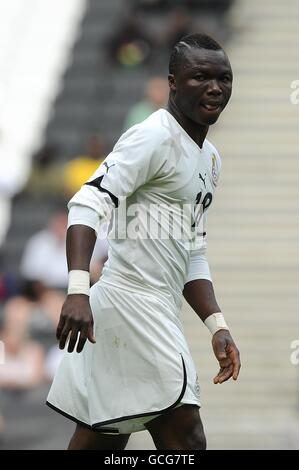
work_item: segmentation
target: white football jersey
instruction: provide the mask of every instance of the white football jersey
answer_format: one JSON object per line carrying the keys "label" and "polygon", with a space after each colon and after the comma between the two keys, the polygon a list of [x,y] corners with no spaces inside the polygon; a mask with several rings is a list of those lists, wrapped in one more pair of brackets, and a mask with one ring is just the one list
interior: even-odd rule
{"label": "white football jersey", "polygon": [[[150,291],[161,297],[174,299],[177,305],[181,303],[182,291],[186,282],[198,278],[211,279],[205,256],[206,244],[206,213],[212,201],[218,179],[221,162],[217,150],[206,138],[201,149],[166,109],[160,109],[141,123],[134,126],[124,133],[95,173],[70,201],[68,208],[81,206],[88,207],[96,211],[100,219],[111,217],[112,208],[116,208],[111,219],[109,237],[109,255],[100,281],[135,291]],[[77,219],[74,223],[85,223]]]}

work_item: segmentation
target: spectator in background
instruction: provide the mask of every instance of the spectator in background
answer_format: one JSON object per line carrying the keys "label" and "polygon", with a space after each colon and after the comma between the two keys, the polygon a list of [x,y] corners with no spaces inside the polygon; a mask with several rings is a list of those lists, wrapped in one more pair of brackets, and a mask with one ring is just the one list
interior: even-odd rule
{"label": "spectator in background", "polygon": [[48,196],[54,195],[56,196],[61,193],[61,188],[63,187],[61,165],[58,156],[60,150],[57,145],[50,143],[46,143],[32,156],[32,169],[26,186],[25,191],[39,198],[44,195]]}
{"label": "spectator in background", "polygon": [[150,78],[147,83],[145,89],[145,94],[144,99],[139,102],[132,107],[129,111],[125,119],[124,126],[124,130],[126,130],[132,126],[142,121],[148,117],[152,113],[165,105],[167,100],[169,89],[167,81],[164,78],[157,76]]}
{"label": "spectator in background", "polygon": [[27,310],[28,320],[28,328],[32,337],[41,341],[46,351],[55,341],[55,326],[59,309],[63,302],[68,280],[68,276],[65,251],[66,241],[67,217],[66,212],[61,210],[54,213],[50,219],[46,228],[33,235],[26,244],[20,265],[20,271],[24,284],[21,296],[12,298],[6,305],[6,309],[13,315],[14,310],[22,308]]}
{"label": "spectator in background", "polygon": [[119,65],[125,68],[133,68],[144,64],[150,61],[153,52],[154,42],[141,23],[137,12],[131,12],[125,20],[124,19],[112,36],[107,42],[108,53],[110,60],[113,64]]}
{"label": "spectator in background", "polygon": [[85,141],[83,153],[65,163],[58,158],[59,150],[56,145],[46,144],[33,156],[33,168],[26,187],[26,191],[38,197],[45,196],[51,196],[62,201],[65,205],[65,199],[71,197],[89,177],[95,170],[104,157],[105,147],[103,139],[98,134],[89,134]]}
{"label": "spectator in background", "polygon": [[54,164],[57,160],[58,148],[57,146],[51,143],[45,143],[36,153],[33,157],[33,159],[39,167],[43,170],[47,169],[48,168]]}
{"label": "spectator in background", "polygon": [[87,137],[85,148],[85,154],[78,156],[66,163],[63,171],[64,179],[64,185],[67,198],[72,197],[89,178],[94,173],[105,156],[105,145],[103,139],[96,134],[92,134]]}
{"label": "spectator in background", "polygon": [[[65,210],[59,210],[52,215],[46,228],[33,235],[27,243],[21,260],[20,269],[24,284],[21,295],[13,297],[4,305],[4,315],[6,326],[4,333],[3,340],[9,344],[13,344],[14,339],[10,332],[13,332],[17,317],[18,323],[18,328],[24,332],[24,341],[19,340],[20,351],[31,351],[33,355],[37,348],[33,348],[31,343],[38,344],[47,357],[46,364],[46,378],[50,377],[47,364],[51,361],[52,372],[58,364],[60,357],[59,351],[55,356],[54,360],[55,329],[59,318],[59,314],[65,298],[65,294],[68,278],[65,251],[67,220]],[[16,361],[10,360],[10,369]],[[25,336],[30,347],[25,346]],[[17,364],[20,358],[16,357]],[[48,354],[52,356],[48,360]]]}
{"label": "spectator in background", "polygon": [[27,312],[23,309],[16,309],[4,317],[4,325],[0,335],[0,340],[4,342],[5,346],[5,359],[4,364],[1,364],[0,371],[0,388],[8,390],[24,390],[32,388],[42,383],[44,379],[44,353],[42,348],[37,342],[33,341],[28,338],[27,321]]}
{"label": "spectator in background", "polygon": [[55,342],[55,327],[57,320],[59,310],[64,302],[65,296],[63,293],[51,288],[49,288],[39,281],[34,281],[32,282],[27,282],[23,291],[23,295],[14,297],[7,302],[5,309],[8,313],[13,312],[17,309],[24,309],[27,313],[27,321],[30,338],[39,341],[42,345],[46,353]]}
{"label": "spectator in background", "polygon": [[66,264],[65,246],[66,240],[67,216],[65,211],[58,211],[52,215],[46,228],[35,234],[29,240],[25,248],[20,267],[21,274],[24,280],[34,282],[38,282],[46,287],[55,288],[62,290],[66,290],[68,279],[68,274]]}
{"label": "spectator in background", "polygon": [[[36,311],[36,323],[41,325],[42,330],[45,316],[37,313],[45,310],[53,316],[54,325],[57,324],[57,313],[60,308],[61,294],[60,296],[59,291],[64,294],[67,288],[68,278],[65,249],[66,242],[67,216],[66,212],[63,210],[54,213],[50,219],[46,228],[33,235],[26,244],[23,256],[21,260],[20,269],[21,276],[25,282],[23,293],[27,299],[37,302],[35,310]],[[103,265],[107,258],[108,249],[104,231],[107,232],[107,226],[102,228],[101,234],[97,242],[91,262],[91,278],[92,282],[97,281],[101,273]],[[78,190],[81,186],[78,176],[77,180]],[[84,183],[93,172],[92,172],[84,179]]]}

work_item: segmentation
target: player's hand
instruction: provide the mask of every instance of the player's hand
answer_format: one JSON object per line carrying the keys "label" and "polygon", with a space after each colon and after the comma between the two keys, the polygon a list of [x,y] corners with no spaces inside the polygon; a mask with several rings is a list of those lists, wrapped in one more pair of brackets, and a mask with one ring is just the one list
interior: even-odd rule
{"label": "player's hand", "polygon": [[226,381],[232,377],[235,380],[237,380],[239,373],[241,365],[239,352],[228,330],[223,329],[218,331],[213,335],[212,340],[212,344],[215,355],[220,365],[220,369],[218,373],[213,380],[214,384],[220,384]]}
{"label": "player's hand", "polygon": [[56,333],[57,340],[59,341],[59,348],[64,349],[68,337],[70,334],[70,338],[68,346],[68,352],[73,352],[79,334],[79,339],[76,350],[79,354],[82,351],[87,339],[92,343],[96,342],[93,332],[93,318],[89,302],[89,296],[82,294],[71,294],[73,295],[68,295],[63,305]]}

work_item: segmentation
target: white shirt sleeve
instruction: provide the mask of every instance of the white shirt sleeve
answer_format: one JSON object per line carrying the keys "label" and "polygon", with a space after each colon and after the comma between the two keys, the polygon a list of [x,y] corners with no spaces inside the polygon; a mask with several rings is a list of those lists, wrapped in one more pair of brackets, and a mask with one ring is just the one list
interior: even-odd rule
{"label": "white shirt sleeve", "polygon": [[[110,219],[112,210],[119,205],[119,198],[121,198],[129,196],[148,181],[156,177],[166,158],[162,160],[157,150],[162,142],[163,133],[157,133],[148,128],[144,128],[137,125],[130,129],[122,135],[112,151],[101,164],[96,171],[86,183],[81,188],[68,203],[69,210],[75,206],[76,210],[71,213],[69,219],[69,226],[75,224],[82,224],[90,226],[98,232],[99,228],[99,224]],[[84,211],[77,206],[89,208],[96,212],[98,219],[96,220],[95,213]]]}
{"label": "white shirt sleeve", "polygon": [[70,208],[68,215],[68,229],[72,225],[85,225],[94,229],[97,235],[98,235],[100,228],[100,219],[98,213],[93,209],[86,206],[73,204]]}
{"label": "white shirt sleeve", "polygon": [[197,279],[204,279],[208,280],[212,282],[212,279],[210,271],[208,262],[206,257],[207,245],[205,239],[201,247],[196,250],[192,250],[190,256],[189,269],[186,281],[186,283]]}

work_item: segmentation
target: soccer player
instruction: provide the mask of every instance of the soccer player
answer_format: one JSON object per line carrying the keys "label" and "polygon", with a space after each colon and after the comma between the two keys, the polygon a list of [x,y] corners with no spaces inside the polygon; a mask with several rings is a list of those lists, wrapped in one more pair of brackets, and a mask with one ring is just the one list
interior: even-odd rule
{"label": "soccer player", "polygon": [[[184,37],[175,47],[170,58],[169,75],[169,101],[167,109],[161,109],[124,133],[96,172],[69,202],[69,226],[67,234],[67,256],[69,272],[68,294],[62,310],[57,332],[60,348],[67,348],[50,390],[47,402],[49,406],[78,423],[68,449],[124,449],[131,433],[146,429],[150,432],[157,449],[205,450],[206,440],[199,412],[199,384],[194,364],[184,336],[179,314],[183,296],[212,333],[212,348],[221,367],[213,382],[220,384],[231,378],[237,379],[240,367],[239,353],[216,300],[206,257],[206,212],[212,201],[220,170],[220,158],[215,148],[206,138],[209,126],[215,123],[230,99],[232,88],[232,71],[227,55],[218,43],[208,36],[195,34]],[[109,243],[109,255],[100,280],[89,291],[89,264],[100,223],[112,219]]]}

